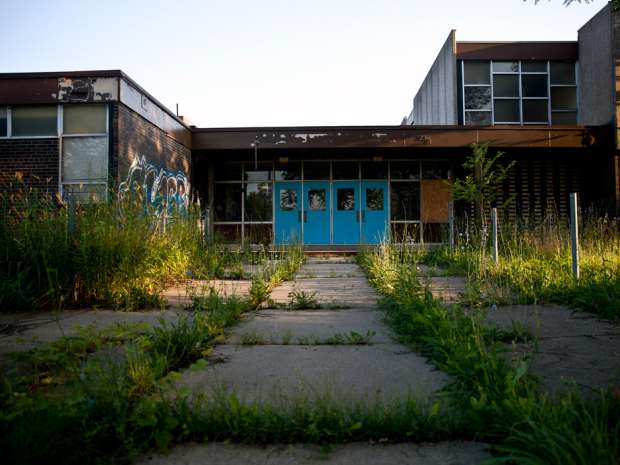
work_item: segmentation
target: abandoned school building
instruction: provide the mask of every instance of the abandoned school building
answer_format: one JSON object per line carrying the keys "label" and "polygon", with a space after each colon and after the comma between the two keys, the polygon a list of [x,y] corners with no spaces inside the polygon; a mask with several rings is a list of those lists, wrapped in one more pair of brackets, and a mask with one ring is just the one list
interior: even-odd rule
{"label": "abandoned school building", "polygon": [[121,71],[93,71],[0,74],[0,172],[5,178],[20,172],[31,186],[84,200],[124,195],[141,185],[149,200],[171,210],[199,199],[208,214],[209,233],[226,241],[269,242],[279,244],[300,241],[309,247],[337,247],[376,243],[389,234],[421,242],[441,242],[448,221],[449,179],[462,175],[462,165],[472,143],[487,142],[516,162],[499,198],[513,198],[504,215],[540,221],[547,214],[566,215],[569,192],[579,192],[582,207],[617,216],[620,212],[620,177],[618,125],[620,56],[620,15],[608,5],[579,30],[577,42],[459,42],[452,30],[416,95],[410,115],[396,126],[198,128],[169,110]]}

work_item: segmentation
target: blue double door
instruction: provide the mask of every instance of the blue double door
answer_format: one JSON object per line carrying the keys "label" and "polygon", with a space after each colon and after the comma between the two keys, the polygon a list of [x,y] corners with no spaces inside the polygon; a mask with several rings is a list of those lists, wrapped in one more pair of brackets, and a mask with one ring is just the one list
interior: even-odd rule
{"label": "blue double door", "polygon": [[387,209],[387,182],[381,181],[306,181],[302,182],[285,182],[275,183],[275,240],[277,244],[302,243],[308,245],[318,245],[373,244],[381,242],[385,236],[388,224]]}

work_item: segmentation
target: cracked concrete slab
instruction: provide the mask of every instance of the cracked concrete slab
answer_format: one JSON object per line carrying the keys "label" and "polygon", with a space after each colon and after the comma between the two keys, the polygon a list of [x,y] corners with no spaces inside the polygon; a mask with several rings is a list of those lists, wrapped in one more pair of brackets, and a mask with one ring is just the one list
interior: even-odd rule
{"label": "cracked concrete slab", "polygon": [[551,391],[566,388],[566,382],[574,381],[586,395],[598,388],[611,385],[620,386],[620,326],[614,323],[603,321],[588,313],[578,312],[556,305],[513,305],[499,307],[488,312],[486,319],[489,324],[505,330],[510,330],[516,325],[528,329],[532,335],[538,338],[538,342],[519,343],[509,348],[508,357],[513,360],[518,360],[527,355],[532,355],[531,372],[540,378],[544,389]]}
{"label": "cracked concrete slab", "polygon": [[370,331],[375,333],[372,339],[372,344],[380,344],[393,342],[388,329],[383,322],[383,315],[378,311],[366,308],[365,309],[325,310],[278,310],[268,309],[246,315],[240,324],[231,329],[229,335],[228,342],[232,344],[241,344],[244,334],[252,333],[267,342],[274,342],[281,344],[287,337],[291,344],[297,344],[300,338],[317,338],[322,341],[338,333],[347,334],[354,331],[362,335],[366,334]]}
{"label": "cracked concrete slab", "polygon": [[211,357],[212,363],[202,370],[189,370],[183,373],[179,386],[187,386],[195,390],[209,393],[222,389],[227,392],[234,392],[241,400],[249,402],[272,402],[282,398],[309,397],[328,395],[341,400],[378,400],[387,401],[405,398],[409,396],[424,400],[443,387],[448,380],[448,376],[437,370],[428,361],[405,346],[397,344],[381,344],[370,346],[326,346],[264,345],[249,346],[223,345],[216,347]]}
{"label": "cracked concrete slab", "polygon": [[41,344],[52,341],[61,337],[74,334],[79,327],[93,326],[100,329],[119,323],[145,323],[151,326],[158,326],[161,320],[172,322],[187,313],[181,310],[158,310],[138,312],[124,312],[112,310],[96,309],[88,309],[86,310],[69,310],[57,312],[53,312],[22,314],[3,314],[0,323],[5,329],[0,335],[0,354],[11,352],[29,350]]}
{"label": "cracked concrete slab", "polygon": [[324,464],[341,465],[475,465],[492,458],[482,443],[455,441],[449,442],[413,444],[409,443],[382,445],[363,443],[321,446],[304,444],[256,446],[252,445],[215,443],[201,445],[191,444],[174,448],[170,453],[149,454],[138,461],[138,465],[166,465],[170,464],[187,465],[316,465]]}
{"label": "cracked concrete slab", "polygon": [[214,279],[216,280],[190,280],[176,284],[167,288],[162,292],[162,296],[169,306],[176,308],[183,308],[191,305],[192,301],[191,296],[208,294],[210,289],[214,289],[219,295],[223,297],[235,295],[241,297],[245,297],[249,295],[249,291],[252,284],[250,280]]}

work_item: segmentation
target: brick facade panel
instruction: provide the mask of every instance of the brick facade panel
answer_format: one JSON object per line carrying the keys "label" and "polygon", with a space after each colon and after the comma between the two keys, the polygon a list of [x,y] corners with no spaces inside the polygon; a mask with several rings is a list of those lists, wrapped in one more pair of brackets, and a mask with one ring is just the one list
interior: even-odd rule
{"label": "brick facade panel", "polygon": [[53,193],[58,192],[59,178],[59,141],[55,138],[47,139],[6,139],[0,140],[0,181],[5,181],[17,173],[21,173],[27,186]]}

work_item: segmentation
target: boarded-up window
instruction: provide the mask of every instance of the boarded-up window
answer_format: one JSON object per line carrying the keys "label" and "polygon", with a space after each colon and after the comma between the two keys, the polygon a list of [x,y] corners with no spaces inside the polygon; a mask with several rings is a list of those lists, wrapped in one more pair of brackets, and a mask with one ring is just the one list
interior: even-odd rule
{"label": "boarded-up window", "polygon": [[108,141],[107,137],[82,137],[78,138],[63,138],[63,155],[62,159],[63,171],[63,183],[86,182],[107,182],[108,168]]}
{"label": "boarded-up window", "polygon": [[421,218],[424,223],[448,223],[448,204],[451,199],[450,187],[445,180],[423,180],[421,183]]}

